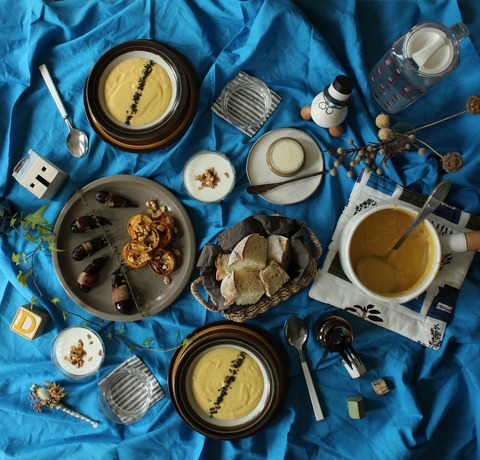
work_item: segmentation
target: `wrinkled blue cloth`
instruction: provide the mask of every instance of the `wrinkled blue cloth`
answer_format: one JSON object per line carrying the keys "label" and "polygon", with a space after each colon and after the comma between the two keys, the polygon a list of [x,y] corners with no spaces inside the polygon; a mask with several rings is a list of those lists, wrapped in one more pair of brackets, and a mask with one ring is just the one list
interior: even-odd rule
{"label": "wrinkled blue cloth", "polygon": [[[325,176],[318,190],[307,201],[292,205],[276,205],[246,193],[245,163],[250,148],[259,136],[275,128],[294,127],[311,134],[323,148],[345,146],[349,136],[358,144],[376,140],[375,116],[380,112],[368,89],[367,73],[392,42],[418,22],[437,21],[449,25],[462,20],[470,29],[472,35],[461,43],[461,65],[451,76],[395,118],[418,126],[463,110],[467,97],[480,92],[480,8],[476,1],[390,1],[188,0],[28,0],[8,2],[1,1],[0,78],[1,101],[0,196],[7,198],[18,211],[28,214],[47,202],[37,199],[10,176],[15,166],[32,148],[69,174],[70,179],[49,204],[45,217],[52,223],[77,187],[108,175],[129,174],[150,178],[172,190],[185,206],[195,227],[197,253],[220,232],[252,214],[280,214],[305,221],[326,248],[354,183],[341,169],[336,177]],[[353,316],[347,316],[354,329],[355,347],[368,369],[358,381],[350,378],[337,357],[323,351],[315,340],[315,326],[321,316],[338,311],[309,298],[307,288],[248,323],[266,330],[288,366],[288,393],[281,411],[265,429],[251,437],[236,442],[211,440],[189,428],[178,416],[168,395],[167,378],[172,351],[160,353],[131,348],[118,338],[106,339],[106,359],[97,377],[84,382],[67,381],[52,366],[49,350],[54,336],[67,325],[82,324],[83,318],[101,323],[70,301],[54,275],[50,253],[36,254],[36,282],[48,298],[59,297],[64,308],[74,313],[64,318],[61,311],[41,297],[38,302],[52,317],[43,335],[29,342],[8,329],[18,307],[39,296],[33,282],[22,288],[16,279],[18,268],[11,262],[11,253],[31,250],[31,245],[13,231],[0,238],[0,350],[0,458],[38,459],[55,458],[129,458],[368,459],[478,458],[480,363],[480,268],[477,254],[468,274],[441,349],[436,352]],[[169,44],[190,60],[199,85],[198,109],[192,124],[180,141],[157,152],[138,156],[115,149],[95,135],[84,115],[83,90],[87,75],[98,58],[112,46],[136,38],[150,38]],[[427,194],[444,177],[453,183],[447,202],[476,215],[480,214],[478,117],[466,114],[424,131],[423,139],[441,152],[460,151],[466,164],[457,174],[445,174],[433,152],[422,158],[414,152],[396,157],[387,174],[400,184]],[[153,372],[167,393],[137,424],[117,426],[104,419],[97,402],[97,381],[134,353],[138,355]],[[252,140],[216,116],[210,108],[223,86],[241,70],[262,79],[283,98],[280,106]],[[155,316],[136,323],[106,325],[139,344],[151,338],[156,348],[170,350],[195,328],[224,318],[203,308],[186,288],[173,305]],[[238,173],[235,191],[221,204],[202,205],[189,197],[182,185],[181,168],[191,155],[202,149],[220,150],[231,158]],[[298,116],[301,108],[342,72],[356,81],[343,137],[334,140],[327,131]],[[291,315],[303,316],[311,333],[304,348],[326,418],[316,423],[296,351],[283,340],[283,323]],[[49,67],[73,123],[90,135],[90,153],[80,160],[69,155],[65,143],[67,131],[37,68],[43,63]],[[55,380],[68,391],[66,404],[100,422],[98,429],[58,411],[34,412],[29,401],[29,386]],[[364,395],[368,416],[358,421],[349,418],[346,408],[347,396]],[[380,377],[389,381],[390,393],[376,397],[370,383]],[[334,160],[325,154],[326,165],[331,168]]]}

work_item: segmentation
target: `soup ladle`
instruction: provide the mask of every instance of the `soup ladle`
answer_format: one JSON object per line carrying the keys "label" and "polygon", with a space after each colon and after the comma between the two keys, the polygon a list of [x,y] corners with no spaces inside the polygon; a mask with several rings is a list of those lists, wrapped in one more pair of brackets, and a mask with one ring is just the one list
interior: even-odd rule
{"label": "soup ladle", "polygon": [[39,69],[62,117],[67,125],[69,132],[66,141],[67,147],[72,155],[77,158],[80,158],[86,155],[88,151],[89,144],[87,135],[82,131],[73,127],[70,121],[67,113],[56,87],[46,65],[42,64]]}
{"label": "soup ladle", "polygon": [[319,421],[324,419],[321,407],[315,389],[302,347],[308,336],[308,330],[304,321],[300,317],[292,316],[284,323],[284,334],[286,339],[289,344],[297,348],[299,354],[300,360],[310,397],[316,420]]}
{"label": "soup ladle", "polygon": [[[396,267],[390,261],[395,253],[407,239],[415,228],[426,218],[436,210],[445,199],[450,189],[450,182],[446,180],[438,184],[427,198],[423,206],[415,218],[393,247],[389,250],[385,256],[373,254],[368,254],[361,257],[358,261],[356,267],[357,274],[362,273],[366,276],[369,274],[374,277],[376,271],[381,270],[384,274],[383,279],[384,281],[383,292],[395,292],[400,284],[400,276]],[[362,277],[358,276],[363,283]]]}

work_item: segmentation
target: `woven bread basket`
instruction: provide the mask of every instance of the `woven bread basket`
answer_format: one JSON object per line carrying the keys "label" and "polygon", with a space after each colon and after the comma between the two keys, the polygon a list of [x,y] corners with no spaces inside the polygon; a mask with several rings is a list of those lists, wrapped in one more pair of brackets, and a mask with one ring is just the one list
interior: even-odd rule
{"label": "woven bread basket", "polygon": [[193,295],[198,302],[209,311],[221,313],[225,318],[238,322],[242,322],[253,318],[284,301],[305,287],[314,280],[317,272],[317,262],[322,254],[322,247],[317,237],[310,228],[305,225],[304,228],[306,234],[310,239],[314,247],[313,253],[305,244],[305,248],[309,253],[309,260],[307,269],[304,272],[302,277],[296,281],[290,280],[286,283],[271,297],[263,296],[259,301],[254,304],[248,305],[241,309],[231,313],[228,309],[224,310],[220,310],[217,305],[210,300],[206,300],[198,291],[198,287],[202,285],[202,277],[196,278],[192,283],[190,288]]}

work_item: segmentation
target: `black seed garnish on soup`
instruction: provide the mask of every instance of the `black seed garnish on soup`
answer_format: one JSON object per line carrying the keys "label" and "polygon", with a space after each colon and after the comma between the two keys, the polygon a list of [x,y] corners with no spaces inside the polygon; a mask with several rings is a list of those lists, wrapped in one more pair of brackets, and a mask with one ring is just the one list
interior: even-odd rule
{"label": "black seed garnish on soup", "polygon": [[144,66],[142,74],[138,81],[136,90],[132,98],[132,103],[129,108],[130,108],[130,112],[127,111],[127,115],[125,120],[125,124],[130,125],[131,120],[133,116],[138,110],[138,104],[142,95],[144,89],[148,78],[152,72],[155,64],[154,60],[149,60]]}
{"label": "black seed garnish on soup", "polygon": [[224,378],[222,387],[218,390],[219,394],[213,405],[209,410],[210,417],[212,418],[221,408],[221,404],[226,396],[236,378],[238,371],[244,362],[244,361],[247,356],[245,352],[241,350],[236,359],[230,362],[229,374]]}

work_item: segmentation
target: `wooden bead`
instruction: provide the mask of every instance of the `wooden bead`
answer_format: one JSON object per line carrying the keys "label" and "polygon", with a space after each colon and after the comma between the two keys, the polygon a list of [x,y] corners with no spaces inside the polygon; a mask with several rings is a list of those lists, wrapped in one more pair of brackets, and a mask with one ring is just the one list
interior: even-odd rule
{"label": "wooden bead", "polygon": [[311,106],[303,106],[300,112],[301,117],[306,120],[310,120],[311,118]]}
{"label": "wooden bead", "polygon": [[342,135],[344,131],[342,126],[340,125],[336,125],[338,126],[331,127],[328,129],[331,136],[336,137],[338,137]]}

